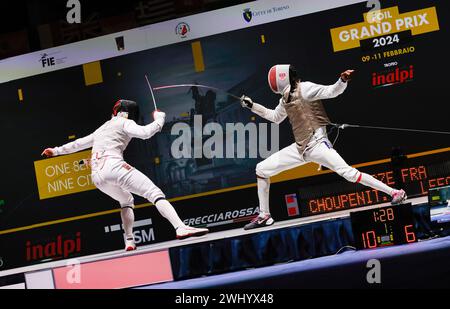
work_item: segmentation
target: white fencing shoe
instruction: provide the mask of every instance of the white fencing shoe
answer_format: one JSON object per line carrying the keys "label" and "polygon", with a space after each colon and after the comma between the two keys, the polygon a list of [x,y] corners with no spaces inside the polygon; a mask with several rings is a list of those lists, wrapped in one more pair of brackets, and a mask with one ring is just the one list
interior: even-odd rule
{"label": "white fencing shoe", "polygon": [[394,205],[400,204],[404,202],[407,198],[407,196],[404,190],[394,190],[392,194],[392,199],[391,204]]}
{"label": "white fencing shoe", "polygon": [[177,239],[185,239],[191,237],[196,237],[206,235],[209,231],[208,229],[204,228],[196,228],[188,226],[185,225],[185,226],[178,227],[176,230],[176,235]]}
{"label": "white fencing shoe", "polygon": [[133,251],[137,249],[134,239],[126,239],[125,242],[125,251]]}

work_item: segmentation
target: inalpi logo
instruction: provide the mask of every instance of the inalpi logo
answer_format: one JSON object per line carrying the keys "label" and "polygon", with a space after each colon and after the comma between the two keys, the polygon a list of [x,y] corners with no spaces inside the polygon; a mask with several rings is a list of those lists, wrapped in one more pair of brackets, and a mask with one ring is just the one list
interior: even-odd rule
{"label": "inalpi logo", "polygon": [[397,68],[382,72],[372,73],[372,86],[375,88],[381,87],[385,87],[397,84],[401,84],[412,81],[414,78],[414,66],[410,65],[409,67]]}
{"label": "inalpi logo", "polygon": [[63,235],[59,235],[54,239],[50,241],[42,243],[33,243],[30,241],[26,241],[26,261],[36,261],[49,259],[53,260],[62,258],[66,258],[76,253],[81,253],[81,233],[77,232],[74,237],[64,237]]}

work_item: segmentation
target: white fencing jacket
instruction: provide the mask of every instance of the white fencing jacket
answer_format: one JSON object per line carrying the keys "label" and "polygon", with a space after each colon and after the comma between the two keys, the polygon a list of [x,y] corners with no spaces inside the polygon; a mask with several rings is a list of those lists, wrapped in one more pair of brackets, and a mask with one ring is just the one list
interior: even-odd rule
{"label": "white fencing jacket", "polygon": [[132,138],[149,139],[158,132],[160,132],[164,124],[164,118],[159,118],[153,122],[145,126],[140,126],[133,121],[120,116],[117,116],[106,122],[93,133],[89,135],[59,147],[53,148],[54,155],[62,155],[72,153],[92,147],[92,153],[102,153],[110,155],[119,156],[123,159],[123,152],[126,148]]}

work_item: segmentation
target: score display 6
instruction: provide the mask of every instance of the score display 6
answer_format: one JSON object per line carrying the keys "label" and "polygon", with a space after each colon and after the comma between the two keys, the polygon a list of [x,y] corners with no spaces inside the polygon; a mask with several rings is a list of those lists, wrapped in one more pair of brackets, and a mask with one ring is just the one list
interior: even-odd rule
{"label": "score display 6", "polygon": [[[377,235],[376,230],[370,230],[361,234],[362,244],[362,249],[371,249],[379,247],[383,247],[393,245],[395,245],[394,240],[394,236],[392,232],[384,235]],[[416,236],[414,230],[413,231],[414,225],[404,225],[404,233],[406,237],[406,243],[411,243],[416,242]]]}
{"label": "score display 6", "polygon": [[355,212],[351,212],[351,220],[355,246],[358,249],[368,249],[417,242],[414,225],[414,221],[411,204],[405,204]]}

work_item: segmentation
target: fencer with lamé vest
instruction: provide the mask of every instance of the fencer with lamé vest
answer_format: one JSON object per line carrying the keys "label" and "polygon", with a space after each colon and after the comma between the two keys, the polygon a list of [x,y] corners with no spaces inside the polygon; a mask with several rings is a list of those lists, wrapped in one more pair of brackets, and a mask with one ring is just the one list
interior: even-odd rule
{"label": "fencer with lam\u00e9 vest", "polygon": [[281,96],[279,103],[275,109],[269,109],[252,101],[248,96],[242,96],[241,101],[242,106],[248,108],[256,114],[268,120],[279,124],[287,118],[291,124],[295,142],[256,165],[257,182],[260,211],[260,215],[244,228],[250,229],[273,224],[274,220],[270,217],[269,206],[269,195],[270,183],[269,178],[283,171],[294,168],[309,162],[314,162],[336,172],[350,182],[357,182],[383,192],[391,196],[394,204],[399,203],[406,199],[405,191],[393,189],[370,175],[363,173],[348,165],[334,149],[328,138],[326,128],[330,121],[321,100],[334,98],[343,93],[352,74],[353,70],[343,72],[337,82],[327,86],[313,83],[300,81],[295,70],[292,65],[276,65],[271,68],[268,74],[268,80],[271,90]]}

